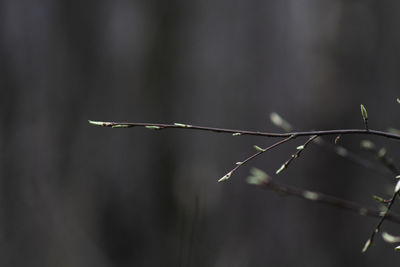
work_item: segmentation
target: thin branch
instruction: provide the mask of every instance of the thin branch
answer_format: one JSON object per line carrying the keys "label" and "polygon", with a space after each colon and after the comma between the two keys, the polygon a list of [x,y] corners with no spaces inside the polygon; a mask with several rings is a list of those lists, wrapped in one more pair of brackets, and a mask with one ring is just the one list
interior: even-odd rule
{"label": "thin branch", "polygon": [[293,135],[276,143],[264,149],[260,149],[257,153],[255,153],[247,158],[243,161],[241,162],[237,162],[236,167],[235,167],[231,170],[228,173],[218,180],[218,182],[221,182],[229,179],[233,173],[239,169],[240,167],[244,165],[251,160],[264,153],[274,148],[291,140],[292,139],[297,138],[295,137],[297,136]]}
{"label": "thin branch", "polygon": [[399,171],[398,167],[395,165],[393,159],[387,155],[387,150],[383,147],[379,149],[369,140],[363,140],[361,144],[362,144],[362,148],[367,151],[372,153],[379,161],[385,169],[396,175]]}
{"label": "thin branch", "polygon": [[290,186],[280,184],[275,182],[268,178],[263,181],[259,184],[262,188],[274,191],[285,195],[292,196],[300,198],[307,200],[321,203],[336,207],[342,209],[348,210],[356,213],[363,216],[376,217],[382,218],[381,220],[385,219],[392,222],[400,224],[400,216],[390,212],[383,213],[379,210],[370,208],[366,208],[355,202],[345,200],[318,192],[311,191],[305,190]]}
{"label": "thin branch", "polygon": [[[327,141],[322,137],[319,137],[314,143],[321,146],[329,151],[360,165],[364,167],[375,171],[381,174],[388,175],[387,168],[379,168],[379,165],[356,154],[350,151],[342,146],[337,144],[342,135],[338,135],[335,139],[333,145],[331,142]],[[270,113],[270,119],[273,124],[281,129],[286,132],[291,132],[296,129],[292,124],[287,121],[275,112]]]}
{"label": "thin branch", "polygon": [[[254,147],[258,151],[241,162],[237,162],[236,166],[217,182],[228,180],[234,172],[253,159],[268,151],[297,137],[306,136],[310,137],[303,145],[298,147],[298,151],[278,169],[276,173],[278,174],[283,170],[296,158],[300,156],[303,149],[318,137],[328,135],[337,135],[335,145],[342,135],[357,134],[375,135],[393,139],[400,140],[400,135],[392,133],[375,130],[370,130],[368,126],[368,116],[365,108],[361,103],[361,112],[366,129],[345,129],[314,131],[293,131],[291,125],[285,121],[278,115],[271,114],[271,119],[275,125],[279,125],[289,132],[284,133],[280,133],[240,130],[199,126],[179,123],[170,124],[150,123],[110,122],[93,121],[89,120],[89,123],[98,126],[117,128],[143,127],[154,130],[160,130],[168,128],[179,128],[206,131],[224,133],[229,133],[235,136],[246,135],[285,138],[264,149],[257,146]],[[253,168],[253,176],[247,178],[249,182],[280,193],[305,199],[352,211],[365,216],[380,217],[379,221],[364,246],[361,252],[365,252],[373,242],[376,234],[379,232],[382,225],[385,220],[393,221],[400,224],[400,217],[392,213],[391,209],[397,197],[399,190],[398,183],[390,200],[386,202],[387,206],[385,211],[381,211],[363,207],[357,203],[316,192],[304,190],[295,187],[291,187],[273,182],[266,174],[259,170]],[[395,172],[396,168],[388,163],[393,163],[386,159],[384,154],[381,159],[391,171]],[[336,153],[343,155],[348,153],[341,153],[346,150],[335,149]],[[360,164],[361,161],[357,160]]]}
{"label": "thin branch", "polygon": [[[367,251],[369,247],[373,244],[375,236],[380,230],[381,227],[392,207],[397,197],[398,193],[395,188],[391,198],[389,200],[381,199],[381,201],[379,197],[374,197],[379,201],[380,201],[386,205],[387,206],[383,206],[387,209],[383,212],[383,215],[378,222],[364,246],[362,250],[363,253]],[[371,143],[372,145],[367,146],[367,150],[375,153],[377,157],[383,165],[384,166],[390,171],[394,174],[398,174],[398,169],[393,162],[392,158],[387,157],[386,150],[387,149],[382,148],[378,150],[373,143]]]}
{"label": "thin branch", "polygon": [[120,122],[111,122],[93,121],[89,120],[89,123],[98,126],[117,128],[145,127],[149,129],[160,130],[170,128],[175,128],[196,130],[216,132],[223,133],[230,133],[236,136],[241,135],[263,136],[266,137],[275,137],[286,138],[295,135],[296,137],[318,135],[318,136],[333,135],[337,135],[360,134],[382,136],[387,138],[392,139],[400,140],[400,135],[395,134],[387,132],[375,130],[357,129],[341,129],[331,130],[309,131],[292,132],[284,133],[278,133],[255,131],[240,130],[220,128],[208,127],[177,123],[172,124],[150,123],[142,123]]}
{"label": "thin branch", "polygon": [[361,166],[374,171],[382,175],[388,176],[388,174],[391,174],[391,171],[386,168],[380,166],[382,165],[378,164],[377,164],[368,159],[364,158],[353,152],[340,145],[334,145],[321,138],[319,141],[320,141],[321,145],[324,145],[326,149],[333,152],[338,155],[355,163],[360,165]]}
{"label": "thin branch", "polygon": [[[238,162],[236,166],[218,181],[220,182],[229,179],[234,172],[251,160],[268,151],[295,138],[303,136],[310,136],[309,140],[299,147],[297,153],[284,163],[277,172],[278,173],[284,169],[296,158],[300,155],[302,150],[317,137],[329,135],[335,135],[339,136],[335,140],[335,145],[340,136],[352,134],[360,134],[381,136],[386,138],[400,140],[400,135],[392,133],[369,129],[368,124],[368,116],[365,107],[361,104],[361,111],[365,126],[365,129],[344,129],[311,131],[294,131],[283,133],[240,130],[199,126],[179,123],[169,124],[149,123],[113,122],[89,121],[89,123],[98,126],[117,128],[143,127],[154,130],[160,130],[170,128],[179,128],[222,133],[229,133],[235,136],[246,135],[285,138],[264,149],[254,146],[258,151],[241,162]],[[400,216],[396,215],[391,212],[391,208],[395,201],[399,190],[397,188],[392,197],[387,203],[386,210],[382,212],[378,210],[363,207],[356,203],[320,193],[279,184],[274,182],[264,173],[260,176],[263,180],[256,176],[250,177],[252,182],[261,186],[266,189],[272,190],[276,192],[301,198],[356,212],[361,215],[375,217],[379,217],[380,219],[370,237],[364,246],[362,252],[365,252],[372,243],[376,234],[385,220],[391,221],[400,224]],[[339,154],[344,154],[337,151],[335,151]],[[260,174],[261,171],[254,172]],[[391,168],[392,172],[395,169]]]}
{"label": "thin branch", "polygon": [[374,240],[375,235],[380,231],[380,228],[383,223],[385,220],[389,220],[390,211],[396,199],[398,192],[395,191],[392,196],[390,200],[388,202],[386,209],[386,211],[380,213],[383,214],[372,232],[363,249],[362,252],[366,252],[366,251],[373,242]]}
{"label": "thin branch", "polygon": [[276,174],[278,174],[289,166],[292,161],[300,156],[302,152],[312,141],[318,137],[317,135],[313,135],[302,145],[298,147],[297,146],[297,151],[296,153],[291,155],[291,156],[276,172]]}

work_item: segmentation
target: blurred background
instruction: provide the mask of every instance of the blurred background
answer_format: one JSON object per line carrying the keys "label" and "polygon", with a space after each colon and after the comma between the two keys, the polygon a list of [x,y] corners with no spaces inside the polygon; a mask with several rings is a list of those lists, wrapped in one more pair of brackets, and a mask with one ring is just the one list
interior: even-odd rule
{"label": "blurred background", "polygon": [[[393,181],[392,174],[364,167],[314,144],[279,177],[273,174],[305,140],[298,139],[264,155],[241,169],[226,183],[215,182],[239,162],[254,152],[253,145],[264,147],[277,140],[273,139],[180,130],[150,131],[142,128],[126,129],[99,128],[88,124],[86,120],[182,123],[229,128],[268,131],[282,131],[269,121],[269,112],[278,112],[299,130],[350,128],[364,128],[359,107],[363,103],[368,111],[371,128],[382,130],[398,126],[400,106],[395,101],[400,95],[400,1],[298,0],[260,1],[155,0],[143,1],[113,0],[82,1],[50,0],[25,1],[1,0],[0,5],[0,129],[0,266],[343,266],[377,266],[399,264],[399,254],[378,236],[375,245],[365,254],[359,253],[378,220],[318,204],[284,196],[249,185],[246,181],[251,165],[260,168],[282,183],[319,191],[377,208],[370,195],[376,194],[385,197]],[[374,156],[360,149],[360,142],[366,136],[343,136],[339,143],[350,151],[379,165]],[[385,146],[395,162],[400,157],[399,142],[373,137],[378,147]],[[382,229],[400,235],[398,226],[386,221]],[[325,139],[332,143],[335,136]]]}

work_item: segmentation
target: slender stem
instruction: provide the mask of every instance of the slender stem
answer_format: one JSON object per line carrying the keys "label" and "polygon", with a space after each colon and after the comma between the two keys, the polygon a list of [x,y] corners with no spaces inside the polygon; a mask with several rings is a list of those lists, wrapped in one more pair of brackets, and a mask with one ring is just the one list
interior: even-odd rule
{"label": "slender stem", "polygon": [[[385,167],[381,167],[381,165],[371,161],[371,160],[364,158],[340,145],[335,145],[328,142],[322,138],[320,138],[320,142],[316,144],[319,144],[324,145],[325,148],[330,151],[335,153],[340,156],[349,160],[363,167],[367,168],[376,172],[382,175],[388,176],[388,174],[389,174],[393,173]],[[393,176],[391,175],[390,175],[391,178]]]}
{"label": "slender stem", "polygon": [[218,180],[219,182],[224,181],[230,178],[231,175],[235,172],[242,166],[244,165],[251,160],[264,153],[274,148],[291,140],[292,139],[297,138],[295,137],[297,136],[293,135],[273,144],[270,146],[255,153],[247,158],[241,162],[238,162],[237,165],[224,176],[220,179]]}
{"label": "slender stem", "polygon": [[[336,138],[334,144],[330,142],[325,140],[323,137],[319,137],[318,142],[313,142],[316,144],[340,156],[360,165],[366,168],[373,170],[378,173],[387,175],[388,171],[387,166],[384,166],[387,168],[379,168],[379,165],[356,154],[350,151],[342,146],[337,144],[337,142],[341,137],[340,133]],[[271,119],[274,124],[279,127],[283,130],[287,132],[286,128],[297,130],[292,125],[285,121],[285,124],[289,124],[289,127],[282,127],[282,123],[277,124]],[[378,152],[375,148],[375,152],[378,153]],[[393,172],[393,170],[389,170],[389,171]],[[386,158],[384,158],[387,162]]]}
{"label": "slender stem", "polygon": [[[368,118],[364,108],[361,104],[362,113],[365,125],[365,129],[341,129],[313,131],[301,131],[281,133],[254,131],[240,130],[200,126],[178,123],[171,124],[151,123],[112,122],[90,121],[88,123],[98,126],[117,128],[143,127],[154,130],[160,130],[168,128],[180,128],[205,131],[224,133],[231,133],[233,136],[246,135],[285,138],[264,149],[257,147],[258,151],[241,162],[238,162],[236,166],[223,177],[218,182],[229,179],[234,172],[251,160],[268,151],[297,137],[306,136],[311,136],[308,141],[304,143],[301,149],[287,161],[284,163],[277,173],[284,169],[291,163],[293,159],[298,157],[303,149],[317,137],[328,135],[339,135],[360,134],[381,136],[392,139],[400,140],[400,135],[387,132],[369,129],[368,124]],[[320,193],[300,189],[295,187],[291,187],[273,182],[270,178],[260,184],[263,188],[272,190],[276,192],[330,205],[343,209],[349,210],[365,216],[379,217],[380,219],[370,237],[367,241],[362,251],[365,252],[372,243],[376,234],[385,220],[395,222],[400,224],[400,216],[396,215],[391,212],[391,208],[399,192],[394,192],[386,207],[386,211],[382,212],[378,210],[363,207],[356,203]],[[396,171],[392,167],[391,171]]]}
{"label": "slender stem", "polygon": [[142,123],[120,122],[109,122],[89,121],[89,123],[99,126],[117,128],[145,127],[159,130],[169,128],[176,128],[196,130],[206,131],[244,135],[262,136],[269,137],[279,137],[283,138],[288,137],[294,135],[298,137],[301,136],[309,136],[316,135],[320,136],[329,135],[334,135],[361,134],[382,136],[387,138],[400,140],[400,135],[382,131],[367,129],[339,129],[331,130],[309,131],[305,131],[282,133],[263,132],[259,131],[253,131],[230,129],[210,127],[191,125],[178,123],[172,124],[150,123]]}
{"label": "slender stem", "polygon": [[375,148],[377,147],[372,147],[367,150],[373,154],[374,154],[384,168],[393,174],[396,175],[399,173],[399,169],[398,168],[394,163],[393,159],[389,157],[388,156],[386,152],[382,154],[380,152],[382,148],[380,149]]}
{"label": "slender stem", "polygon": [[291,156],[276,172],[276,174],[278,174],[289,166],[292,161],[300,156],[303,150],[314,140],[319,136],[316,135],[314,135],[310,137],[303,145],[298,147],[297,149],[298,149],[296,153],[291,155]]}
{"label": "slender stem", "polygon": [[384,214],[380,211],[376,209],[367,208],[362,206],[355,202],[345,200],[318,192],[309,191],[290,186],[280,184],[269,179],[260,184],[262,188],[274,191],[285,195],[292,196],[333,206],[338,208],[347,210],[358,213],[360,215],[373,217],[377,217],[381,218],[381,222],[384,219],[400,224],[400,216],[397,215],[391,212],[387,212]]}
{"label": "slender stem", "polygon": [[380,231],[380,228],[384,221],[386,220],[390,220],[389,217],[390,213],[389,213],[394,203],[397,196],[398,192],[394,192],[390,200],[389,200],[386,208],[387,210],[383,212],[381,212],[382,215],[376,226],[372,232],[369,239],[369,244],[372,244],[374,240],[375,235]]}

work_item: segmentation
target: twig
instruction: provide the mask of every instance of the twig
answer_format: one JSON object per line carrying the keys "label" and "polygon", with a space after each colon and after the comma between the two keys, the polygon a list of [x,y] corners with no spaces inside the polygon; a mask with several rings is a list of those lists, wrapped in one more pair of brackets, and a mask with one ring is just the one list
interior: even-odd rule
{"label": "twig", "polygon": [[355,212],[363,216],[377,217],[381,218],[381,220],[385,219],[392,222],[400,224],[400,216],[395,214],[391,212],[382,213],[380,210],[369,208],[364,207],[355,202],[345,200],[318,192],[311,191],[305,190],[291,186],[283,185],[275,182],[268,178],[259,184],[262,188],[274,191],[285,195],[292,196],[304,199],[311,201],[322,203],[339,208]]}
{"label": "twig", "polygon": [[228,173],[218,180],[218,182],[221,182],[229,179],[234,172],[242,166],[244,165],[251,160],[264,153],[282,144],[287,142],[292,139],[297,138],[295,137],[297,136],[293,135],[276,143],[264,149],[259,149],[257,153],[255,153],[241,162],[237,162],[236,167],[235,167],[231,170]]}
{"label": "twig", "polygon": [[[398,195],[398,191],[395,189],[392,196],[389,200],[381,199],[375,196],[374,198],[379,201],[385,204],[387,206],[384,206],[386,210],[382,212],[383,215],[378,222],[371,234],[369,238],[366,242],[362,250],[363,253],[367,251],[369,247],[373,244],[375,236],[380,230],[381,227],[392,207]],[[386,153],[386,149],[382,148],[378,150],[375,146],[371,141],[365,140],[364,143],[364,149],[374,152],[376,156],[385,167],[394,174],[398,174],[398,170],[391,158],[387,157]]]}
{"label": "twig", "polygon": [[291,156],[276,172],[276,174],[278,174],[288,167],[291,162],[295,159],[299,157],[304,149],[315,139],[319,136],[315,135],[312,135],[303,145],[297,147],[297,151],[296,153],[291,155]]}
{"label": "twig", "polygon": [[[388,171],[386,169],[378,168],[378,165],[348,150],[342,146],[337,144],[342,135],[338,135],[335,139],[333,145],[331,142],[327,141],[322,137],[315,141],[314,143],[338,155],[362,166],[380,173],[381,174],[388,174],[382,170]],[[287,121],[275,112],[270,113],[270,119],[273,124],[286,132],[290,132],[296,129]]]}
{"label": "twig", "polygon": [[400,135],[382,131],[367,129],[339,129],[331,130],[309,131],[305,131],[282,133],[263,132],[257,131],[238,130],[232,129],[219,128],[200,126],[186,124],[176,123],[172,124],[150,123],[141,123],[119,122],[109,122],[95,121],[89,120],[89,123],[98,126],[117,128],[145,127],[149,129],[160,130],[170,128],[175,128],[196,130],[216,132],[223,133],[230,133],[236,136],[243,135],[248,135],[270,137],[275,137],[286,138],[295,135],[296,137],[318,135],[316,136],[335,135],[361,134],[370,135],[374,135],[386,137],[386,138],[400,140]]}
{"label": "twig", "polygon": [[[234,172],[249,161],[270,150],[297,137],[304,136],[311,136],[307,142],[287,161],[281,167],[277,172],[278,173],[287,167],[294,159],[298,157],[303,149],[316,138],[320,136],[333,135],[339,135],[360,134],[381,136],[386,138],[400,140],[400,135],[392,133],[369,129],[368,124],[368,116],[365,107],[361,104],[361,111],[365,126],[365,129],[344,129],[311,131],[304,131],[280,133],[253,131],[208,127],[177,123],[171,124],[149,123],[113,122],[89,121],[89,123],[98,126],[117,128],[143,127],[154,130],[160,130],[170,128],[178,128],[225,133],[230,133],[234,136],[248,135],[257,136],[285,138],[264,149],[254,146],[259,151],[244,160],[236,164],[238,165],[217,181],[220,182],[229,179]],[[372,243],[376,234],[379,230],[384,220],[389,220],[400,224],[400,217],[393,214],[390,210],[400,190],[396,189],[392,197],[387,203],[386,210],[383,212],[376,210],[362,207],[359,204],[316,192],[309,191],[278,184],[266,178],[259,184],[268,189],[285,194],[294,196],[309,200],[323,203],[345,209],[353,211],[365,216],[379,217],[380,219],[374,230],[364,246],[362,252],[365,252]],[[338,136],[335,140],[335,144],[338,140]]]}
{"label": "twig", "polygon": [[391,174],[391,171],[388,171],[387,168],[381,167],[381,165],[364,158],[340,145],[334,145],[321,138],[320,142],[328,149],[333,152],[340,156],[364,167],[374,171],[382,175],[388,176],[388,174]]}
{"label": "twig", "polygon": [[382,216],[381,217],[371,234],[369,238],[365,244],[362,250],[363,253],[367,251],[367,250],[372,244],[374,240],[375,235],[380,231],[380,228],[383,223],[385,220],[389,220],[390,211],[392,206],[394,203],[398,193],[399,192],[395,191],[394,192],[391,198],[388,202],[385,211],[381,212]]}
{"label": "twig", "polygon": [[383,147],[379,149],[376,147],[374,143],[369,140],[363,140],[361,143],[361,147],[365,150],[372,153],[387,170],[396,175],[399,171],[392,158],[388,157],[386,148]]}

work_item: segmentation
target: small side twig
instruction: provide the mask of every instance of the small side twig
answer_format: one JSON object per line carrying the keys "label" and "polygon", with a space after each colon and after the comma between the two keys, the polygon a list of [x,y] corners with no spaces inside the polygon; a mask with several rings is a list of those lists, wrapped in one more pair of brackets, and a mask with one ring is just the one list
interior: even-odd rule
{"label": "small side twig", "polygon": [[318,137],[317,135],[313,135],[302,145],[297,147],[297,151],[294,155],[293,153],[290,158],[283,164],[282,165],[276,172],[276,174],[278,174],[287,168],[292,161],[300,156],[302,152],[312,141]]}
{"label": "small side twig", "polygon": [[367,251],[368,249],[372,244],[374,240],[375,235],[380,231],[381,226],[385,220],[389,220],[388,217],[390,213],[392,207],[396,199],[398,194],[398,190],[395,190],[391,198],[387,202],[386,210],[382,212],[380,212],[382,215],[380,219],[372,232],[369,238],[366,242],[362,250],[363,253]]}
{"label": "small side twig", "polygon": [[395,223],[400,224],[400,216],[388,211],[389,212],[382,213],[381,210],[364,207],[359,204],[355,202],[349,201],[332,196],[328,195],[318,192],[306,190],[291,186],[281,184],[274,181],[264,173],[260,170],[256,169],[251,172],[258,177],[248,177],[251,178],[257,178],[248,182],[257,185],[264,189],[271,190],[278,193],[289,196],[292,196],[307,200],[321,203],[343,209],[351,211],[363,216],[376,217],[390,221]]}
{"label": "small side twig", "polygon": [[363,149],[373,154],[379,161],[382,165],[384,167],[389,171],[394,174],[397,174],[399,171],[398,167],[394,164],[394,160],[390,157],[388,155],[387,151],[385,147],[382,147],[378,149],[374,143],[372,141],[368,140],[362,140],[360,144],[362,149]]}
{"label": "small side twig", "polygon": [[229,179],[233,173],[239,169],[240,167],[244,165],[251,160],[268,151],[274,148],[291,140],[295,138],[296,137],[295,135],[291,135],[291,136],[278,142],[277,142],[270,146],[264,149],[256,147],[258,148],[258,152],[256,153],[255,153],[244,160],[236,163],[236,167],[235,167],[226,174],[221,178],[217,181],[220,182],[221,182]]}
{"label": "small side twig", "polygon": [[[324,139],[323,137],[319,136],[318,140],[313,143],[319,145],[325,149],[338,155],[364,167],[372,170],[381,174],[387,174],[386,169],[379,168],[378,165],[350,151],[344,147],[338,144],[339,139],[340,141],[341,136],[339,133],[334,140],[334,144]],[[270,113],[270,119],[272,123],[286,132],[292,131],[296,129],[295,127],[275,112]],[[398,133],[399,132],[393,132]]]}

